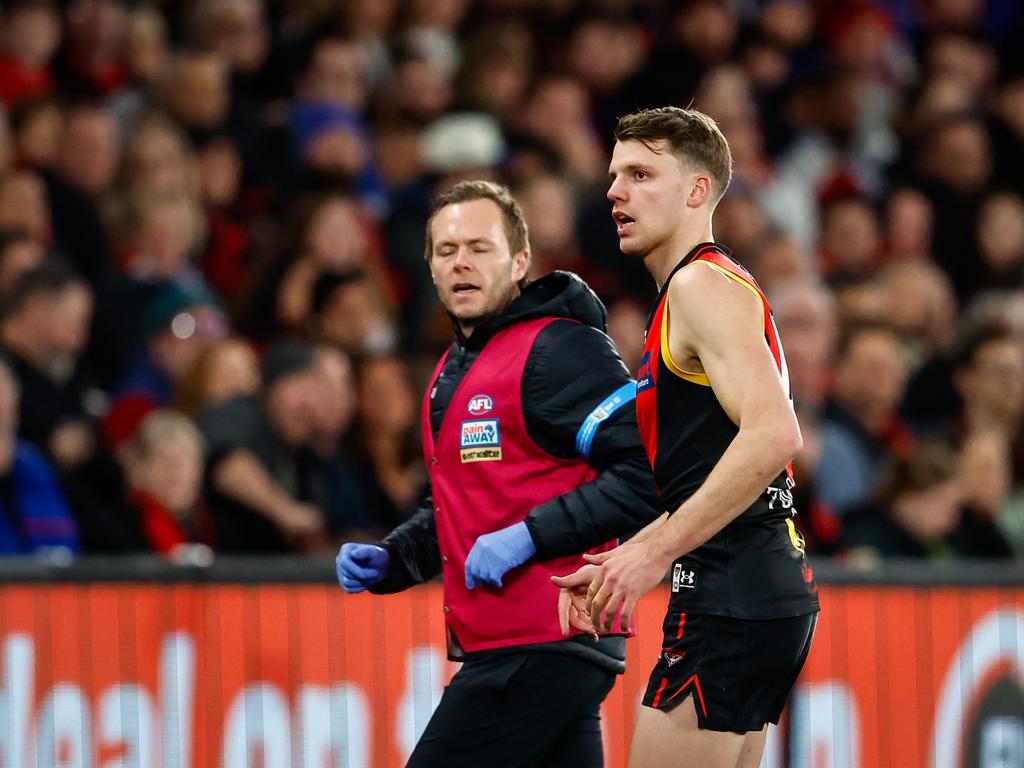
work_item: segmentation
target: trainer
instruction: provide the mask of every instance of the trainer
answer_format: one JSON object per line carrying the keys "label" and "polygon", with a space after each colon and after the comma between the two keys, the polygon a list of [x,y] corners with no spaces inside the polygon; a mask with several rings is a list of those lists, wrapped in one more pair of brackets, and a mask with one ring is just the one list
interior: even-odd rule
{"label": "trainer", "polygon": [[456,340],[436,367],[424,398],[422,416],[423,449],[432,491],[415,515],[376,545],[343,543],[337,559],[338,579],[347,592],[394,593],[442,574],[450,657],[465,663],[450,683],[409,761],[408,766],[602,766],[599,706],[624,668],[626,633],[593,638],[574,632],[565,640],[556,609],[560,594],[549,578],[582,565],[581,552],[600,552],[657,518],[660,505],[636,424],[635,386],[605,332],[606,312],[596,295],[575,275],[558,271],[528,284],[530,261],[527,226],[508,189],[486,181],[461,182],[438,198],[426,232],[426,257],[440,300],[452,318]]}

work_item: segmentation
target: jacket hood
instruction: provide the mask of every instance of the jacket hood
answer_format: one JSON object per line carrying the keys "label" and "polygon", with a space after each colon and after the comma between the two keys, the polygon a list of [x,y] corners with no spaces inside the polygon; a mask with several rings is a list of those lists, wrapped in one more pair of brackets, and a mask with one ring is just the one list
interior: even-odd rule
{"label": "jacket hood", "polygon": [[593,290],[575,273],[558,270],[550,273],[528,284],[521,294],[500,314],[487,320],[475,328],[468,340],[464,336],[456,323],[455,328],[456,336],[460,345],[479,348],[496,333],[516,323],[544,317],[571,319],[605,332],[607,323],[607,310]]}

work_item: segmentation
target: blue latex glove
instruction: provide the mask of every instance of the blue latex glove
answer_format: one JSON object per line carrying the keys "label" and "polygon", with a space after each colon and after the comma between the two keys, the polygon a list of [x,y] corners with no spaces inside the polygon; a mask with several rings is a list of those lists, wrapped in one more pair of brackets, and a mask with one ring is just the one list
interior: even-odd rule
{"label": "blue latex glove", "polygon": [[388,550],[376,545],[347,542],[342,545],[336,558],[336,570],[339,583],[348,593],[357,593],[382,580],[388,572],[389,558]]}
{"label": "blue latex glove", "polygon": [[524,521],[477,538],[467,557],[465,565],[465,581],[467,589],[473,589],[478,582],[495,587],[502,587],[502,576],[511,569],[525,562],[536,553],[536,547]]}

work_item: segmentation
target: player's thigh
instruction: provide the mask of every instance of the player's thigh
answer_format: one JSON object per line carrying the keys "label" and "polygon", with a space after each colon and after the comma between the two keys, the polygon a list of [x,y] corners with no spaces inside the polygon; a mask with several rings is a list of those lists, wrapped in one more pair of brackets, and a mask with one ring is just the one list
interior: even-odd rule
{"label": "player's thigh", "polygon": [[698,766],[702,768],[737,768],[748,734],[700,729],[695,708],[690,701],[685,700],[669,710],[641,707],[630,751],[629,768],[681,768],[685,766]]}
{"label": "player's thigh", "polygon": [[745,735],[743,747],[735,768],[759,768],[764,751],[768,726],[767,725],[760,731],[754,732],[750,732]]}

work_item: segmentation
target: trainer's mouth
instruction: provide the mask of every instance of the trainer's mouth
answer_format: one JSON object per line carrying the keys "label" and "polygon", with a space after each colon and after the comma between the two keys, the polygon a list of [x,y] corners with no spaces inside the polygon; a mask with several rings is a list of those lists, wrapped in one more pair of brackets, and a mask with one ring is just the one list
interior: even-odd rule
{"label": "trainer's mouth", "polygon": [[469,295],[480,290],[479,286],[467,283],[456,283],[452,289],[453,293],[457,295]]}

